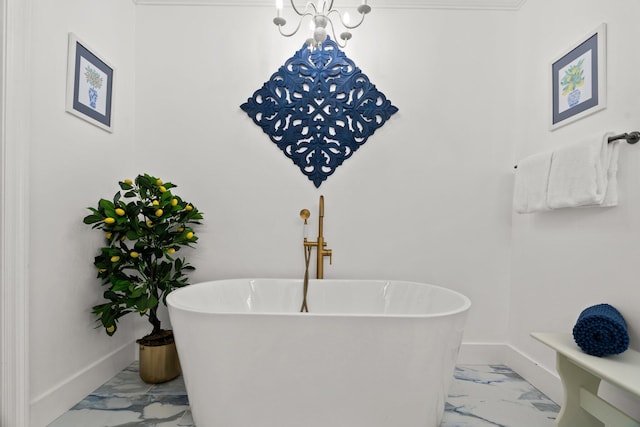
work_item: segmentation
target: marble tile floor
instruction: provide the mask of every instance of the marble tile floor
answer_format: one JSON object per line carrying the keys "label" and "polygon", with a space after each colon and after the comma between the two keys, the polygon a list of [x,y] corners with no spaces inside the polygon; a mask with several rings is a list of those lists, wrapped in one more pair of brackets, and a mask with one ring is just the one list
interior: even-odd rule
{"label": "marble tile floor", "polygon": [[[447,401],[445,415],[441,427],[482,427],[487,426],[510,427],[552,427],[560,408],[553,402],[512,370],[504,365],[461,365],[456,368],[454,381]],[[88,396],[47,427],[194,427],[182,376],[165,384],[149,385],[142,382],[138,375],[138,364],[134,363]]]}

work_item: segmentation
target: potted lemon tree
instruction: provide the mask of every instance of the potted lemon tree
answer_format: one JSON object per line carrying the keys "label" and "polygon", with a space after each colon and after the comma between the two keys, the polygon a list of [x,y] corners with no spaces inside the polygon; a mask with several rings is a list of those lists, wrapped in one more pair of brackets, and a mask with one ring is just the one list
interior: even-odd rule
{"label": "potted lemon tree", "polygon": [[151,333],[138,340],[140,348],[140,376],[146,383],[163,383],[181,374],[172,331],[163,329],[157,312],[161,302],[166,306],[166,297],[172,290],[188,285],[187,273],[195,268],[176,255],[181,248],[191,246],[197,242],[193,227],[199,224],[204,215],[192,204],[182,199],[171,191],[175,185],[147,174],[140,174],[134,181],[126,180],[119,182],[120,189],[111,200],[100,199],[96,208],[88,207],[91,213],[84,218],[84,223],[103,231],[106,241],[93,261],[105,289],[103,295],[106,301],[93,307],[99,327],[103,327],[110,337],[118,330],[118,320],[131,312],[148,318],[152,326]]}

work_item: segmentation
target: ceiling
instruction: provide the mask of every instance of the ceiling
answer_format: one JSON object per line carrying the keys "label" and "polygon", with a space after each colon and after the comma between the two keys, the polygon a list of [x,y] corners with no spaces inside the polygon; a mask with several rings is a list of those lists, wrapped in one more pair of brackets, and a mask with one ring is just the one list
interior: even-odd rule
{"label": "ceiling", "polygon": [[[424,8],[447,9],[503,10],[519,10],[526,0],[374,0],[367,3],[374,8],[402,9],[409,8],[421,9]],[[229,6],[275,6],[275,0],[133,0],[135,4],[144,5],[206,5]],[[354,6],[362,3],[362,0],[338,0],[339,6]],[[301,4],[306,0],[299,0],[297,2]]]}

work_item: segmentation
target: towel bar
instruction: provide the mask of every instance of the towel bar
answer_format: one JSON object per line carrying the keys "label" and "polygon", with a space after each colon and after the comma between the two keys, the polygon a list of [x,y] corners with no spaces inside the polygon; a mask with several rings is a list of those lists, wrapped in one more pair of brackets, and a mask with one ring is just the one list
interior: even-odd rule
{"label": "towel bar", "polygon": [[617,140],[624,139],[625,139],[627,143],[632,144],[634,144],[640,141],[640,132],[637,131],[633,131],[633,132],[616,135],[609,137],[608,140],[609,143]]}
{"label": "towel bar", "polygon": [[[608,143],[619,140],[624,139],[625,139],[628,144],[634,144],[640,141],[640,132],[638,131],[631,131],[633,132],[614,135],[608,138]],[[517,169],[518,165],[514,165],[514,169]]]}

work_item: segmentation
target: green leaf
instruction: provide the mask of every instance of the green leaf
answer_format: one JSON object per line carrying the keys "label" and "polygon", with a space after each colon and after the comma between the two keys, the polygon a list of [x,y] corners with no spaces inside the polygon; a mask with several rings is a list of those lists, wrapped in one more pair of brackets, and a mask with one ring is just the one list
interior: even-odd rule
{"label": "green leaf", "polygon": [[114,209],[114,206],[112,201],[104,199],[100,199],[99,203],[99,207],[103,209]]}
{"label": "green leaf", "polygon": [[101,202],[101,206],[104,210],[105,216],[115,218],[117,217],[115,210],[114,204],[110,201],[109,201],[102,199]]}
{"label": "green leaf", "polygon": [[84,223],[87,224],[92,224],[103,221],[104,219],[104,217],[100,215],[87,215],[83,220]]}
{"label": "green leaf", "polygon": [[[118,295],[114,292],[110,290],[108,290],[104,292],[103,297],[108,300],[115,301],[116,301],[119,299]],[[111,305],[109,304],[104,304],[107,305]]]}
{"label": "green leaf", "polygon": [[164,205],[165,205],[170,202],[173,197],[172,193],[170,191],[166,191],[163,193],[161,193],[161,198],[160,196],[161,204]]}
{"label": "green leaf", "polygon": [[[137,183],[139,187],[146,189],[150,189],[155,182],[155,179],[146,174],[144,175],[139,175],[136,179],[136,183]],[[151,179],[153,179],[153,184],[152,184]]]}
{"label": "green leaf", "polygon": [[125,280],[118,280],[114,286],[112,288],[113,291],[124,291],[128,290],[131,283],[129,281]]}
{"label": "green leaf", "polygon": [[100,211],[92,207],[88,207],[87,209],[88,209],[92,212],[97,215],[102,215]]}
{"label": "green leaf", "polygon": [[159,301],[158,300],[155,296],[152,295],[148,298],[147,303],[147,307],[145,308],[153,308],[157,306]]}

